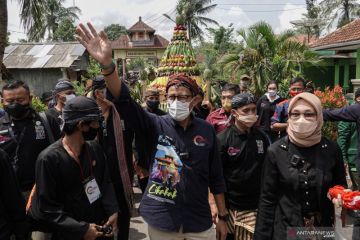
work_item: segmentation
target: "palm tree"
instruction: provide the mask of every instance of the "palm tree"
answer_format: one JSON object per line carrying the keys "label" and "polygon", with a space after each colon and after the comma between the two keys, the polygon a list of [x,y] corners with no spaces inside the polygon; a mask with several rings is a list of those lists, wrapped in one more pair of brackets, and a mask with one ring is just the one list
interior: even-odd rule
{"label": "palm tree", "polygon": [[313,53],[304,45],[289,39],[295,34],[291,31],[282,32],[282,34],[276,35],[269,24],[262,22],[252,25],[248,30],[240,29],[238,32],[242,39],[242,43],[237,50],[231,53],[227,54],[219,61],[220,65],[224,66],[224,70],[231,74],[231,80],[234,82],[239,75],[245,73],[252,77],[253,83],[253,89],[256,95],[261,95],[265,89],[266,85],[269,80],[275,80],[279,82],[292,77],[296,71],[301,71],[303,65],[308,63],[313,64],[317,63],[318,59],[317,55]]}
{"label": "palm tree", "polygon": [[78,19],[78,15],[82,11],[77,7],[72,7],[64,8],[63,5],[64,0],[48,0],[45,5],[41,17],[40,24],[35,25],[29,28],[27,34],[30,41],[38,41],[44,39],[46,35],[48,40],[53,40],[53,35],[62,21],[69,20],[73,22],[74,20]]}
{"label": "palm tree", "polygon": [[[20,7],[20,12],[21,22],[25,29],[28,29],[32,27],[41,25],[42,12],[44,8],[45,0],[18,0]],[[7,31],[8,16],[7,9],[7,0],[0,0],[0,66],[2,66],[4,50],[6,41]]]}
{"label": "palm tree", "polygon": [[337,25],[337,29],[338,28],[350,22],[355,18],[360,16],[360,5],[357,0],[321,0],[320,5],[322,9],[322,14],[330,19],[328,26],[329,29],[336,21]]}
{"label": "palm tree", "polygon": [[219,25],[216,21],[210,18],[203,17],[208,13],[214,9],[218,4],[211,4],[211,0],[179,0],[176,7],[177,15],[181,17],[188,30],[189,42],[193,38],[197,38],[203,42],[203,37],[204,31],[200,28],[203,26],[207,27],[209,23],[210,24],[214,24]]}

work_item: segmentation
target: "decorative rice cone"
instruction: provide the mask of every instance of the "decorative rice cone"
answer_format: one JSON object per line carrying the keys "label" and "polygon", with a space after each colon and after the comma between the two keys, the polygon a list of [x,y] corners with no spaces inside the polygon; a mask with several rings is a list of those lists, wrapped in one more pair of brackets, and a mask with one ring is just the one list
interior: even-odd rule
{"label": "decorative rice cone", "polygon": [[158,75],[156,79],[149,84],[149,85],[157,88],[162,91],[165,91],[166,85],[168,81],[169,76],[176,74],[184,74],[189,76],[195,80],[199,86],[204,87],[204,83],[200,75],[199,67],[197,66],[196,61],[195,55],[192,47],[188,40],[186,27],[179,23],[174,28],[173,36],[170,43],[165,51],[163,56],[160,61],[158,69],[157,68]]}

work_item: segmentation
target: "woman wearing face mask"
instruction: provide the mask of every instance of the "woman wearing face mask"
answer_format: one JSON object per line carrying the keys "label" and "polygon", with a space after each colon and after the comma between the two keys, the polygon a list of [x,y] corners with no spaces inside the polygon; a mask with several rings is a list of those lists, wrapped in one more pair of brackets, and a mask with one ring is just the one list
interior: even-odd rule
{"label": "woman wearing face mask", "polygon": [[276,82],[272,80],[268,83],[267,87],[267,91],[257,102],[257,111],[260,128],[268,134],[272,141],[274,141],[277,137],[277,136],[276,132],[271,131],[271,118],[273,115],[277,104],[283,101],[284,99],[278,95],[277,90],[278,92],[278,86]]}
{"label": "woman wearing face mask", "polygon": [[332,227],[334,219],[334,209],[332,203],[327,197],[328,189],[336,185],[346,186],[345,173],[341,152],[338,146],[321,135],[321,129],[323,121],[321,102],[315,95],[308,93],[301,93],[294,97],[289,104],[288,113],[289,117],[288,121],[287,136],[279,140],[269,147],[264,165],[262,187],[254,239],[258,240],[273,239],[286,239],[290,227],[307,227],[311,230],[315,227]]}

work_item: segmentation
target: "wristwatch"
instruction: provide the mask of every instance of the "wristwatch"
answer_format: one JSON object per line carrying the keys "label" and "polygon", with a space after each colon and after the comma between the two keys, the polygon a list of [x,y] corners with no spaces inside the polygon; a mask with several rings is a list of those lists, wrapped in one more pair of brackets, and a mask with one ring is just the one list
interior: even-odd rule
{"label": "wristwatch", "polygon": [[223,215],[218,214],[218,216],[219,220],[226,221],[224,222],[228,221],[230,216],[229,213],[227,213]]}

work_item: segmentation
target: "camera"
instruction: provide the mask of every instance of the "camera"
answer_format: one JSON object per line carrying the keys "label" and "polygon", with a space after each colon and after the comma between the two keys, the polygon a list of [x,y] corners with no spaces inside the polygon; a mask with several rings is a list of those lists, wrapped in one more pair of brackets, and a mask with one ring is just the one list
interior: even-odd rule
{"label": "camera", "polygon": [[113,229],[112,226],[113,225],[105,225],[103,226],[97,227],[97,230],[103,233],[104,234],[111,234]]}

